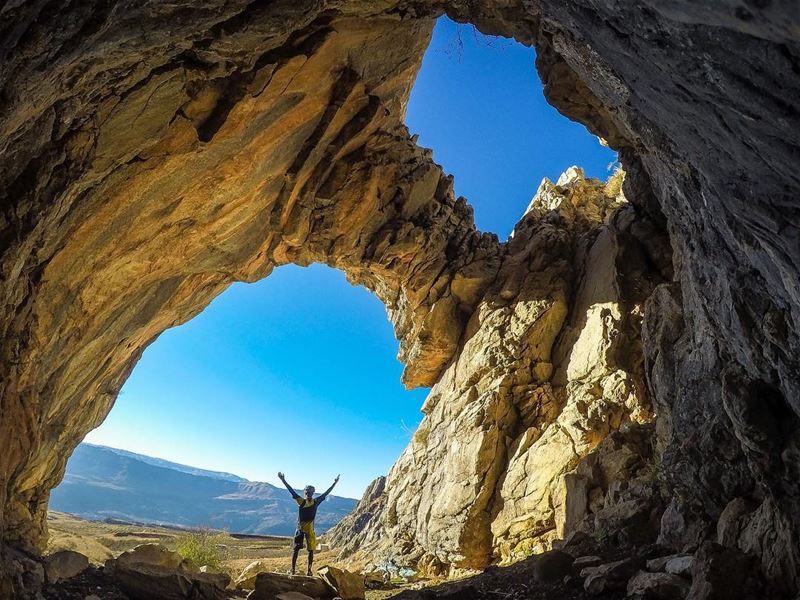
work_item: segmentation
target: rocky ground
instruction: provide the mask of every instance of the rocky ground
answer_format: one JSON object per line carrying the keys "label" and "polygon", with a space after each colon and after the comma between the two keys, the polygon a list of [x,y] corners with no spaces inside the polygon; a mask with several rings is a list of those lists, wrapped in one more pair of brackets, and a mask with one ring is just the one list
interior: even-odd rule
{"label": "rocky ground", "polygon": [[88,564],[88,559],[73,551],[60,551],[45,558],[45,575],[48,582],[43,591],[45,600],[219,600],[236,598],[282,600],[388,600],[541,600],[557,598],[564,600],[590,599],[687,600],[716,599],[767,600],[768,596],[754,560],[739,551],[708,542],[694,552],[675,553],[656,543],[632,545],[619,536],[603,537],[577,533],[556,544],[558,549],[534,555],[508,566],[490,566],[481,572],[449,581],[416,579],[400,584],[382,582],[378,574],[357,574],[326,566],[316,570],[315,577],[289,576],[275,570],[270,562],[254,561],[232,577],[226,573],[230,568],[213,571],[204,567],[200,568],[159,544],[143,544],[100,566]]}

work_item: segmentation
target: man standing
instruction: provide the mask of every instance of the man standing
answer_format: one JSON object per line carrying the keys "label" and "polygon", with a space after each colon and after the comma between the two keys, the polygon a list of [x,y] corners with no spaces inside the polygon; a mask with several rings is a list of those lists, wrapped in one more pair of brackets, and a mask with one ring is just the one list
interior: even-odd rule
{"label": "man standing", "polygon": [[318,498],[313,497],[315,490],[313,486],[306,486],[303,491],[305,498],[298,495],[286,480],[283,473],[279,471],[278,476],[288,490],[299,507],[298,523],[294,538],[294,545],[292,559],[291,575],[295,574],[297,559],[305,538],[308,554],[308,560],[307,575],[312,576],[313,555],[316,548],[316,539],[314,529],[314,521],[319,504],[325,500],[339,480],[338,474],[332,485],[322,494]]}

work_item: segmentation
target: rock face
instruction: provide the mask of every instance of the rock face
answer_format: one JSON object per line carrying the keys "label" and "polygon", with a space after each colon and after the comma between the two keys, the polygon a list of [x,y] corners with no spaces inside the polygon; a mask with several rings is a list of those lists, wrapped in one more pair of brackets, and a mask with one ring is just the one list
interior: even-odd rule
{"label": "rock face", "polygon": [[343,600],[364,600],[365,596],[365,583],[364,576],[356,573],[352,573],[332,566],[327,566],[318,570],[318,574],[336,593],[335,595]]}
{"label": "rock face", "polygon": [[324,580],[317,577],[309,577],[289,575],[269,572],[264,572],[257,575],[254,588],[246,597],[250,600],[272,600],[281,594],[290,593],[299,593],[317,600],[326,600],[334,597],[335,591]]}
{"label": "rock face", "polygon": [[87,557],[81,553],[69,550],[62,550],[49,555],[44,558],[44,570],[47,583],[56,583],[64,579],[68,579],[79,574],[89,567],[89,561]]}
{"label": "rock face", "polygon": [[[607,186],[598,181],[585,179],[580,169],[571,169],[555,184],[545,180],[508,242],[496,250],[497,270],[467,325],[463,344],[422,407],[425,416],[413,440],[386,478],[385,507],[379,525],[387,532],[373,548],[364,535],[357,536],[362,554],[411,561],[435,571],[451,566],[481,568],[495,557],[512,558],[543,548],[587,517],[590,477],[574,472],[580,463],[608,434],[623,425],[648,422],[652,417],[645,395],[641,360],[636,361],[635,342],[643,307],[630,299],[624,305],[620,291],[629,273],[621,273],[615,265],[636,242],[629,231],[633,210],[619,193],[616,179]],[[625,268],[636,272],[638,285],[648,286],[642,264],[629,258]],[[348,543],[349,522],[332,530],[331,541]],[[625,477],[616,472],[606,474],[609,482]],[[407,539],[416,540],[412,549],[405,548]]]}
{"label": "rock face", "polygon": [[[33,595],[44,578],[36,558],[43,547],[48,491],[59,481],[69,454],[86,432],[102,421],[143,349],[163,330],[191,318],[233,281],[260,279],[280,264],[325,262],[381,297],[397,332],[407,385],[432,385],[422,426],[369,505],[370,517],[357,534],[371,545],[427,568],[473,567],[535,551],[599,515],[617,518],[631,537],[643,528],[647,452],[637,452],[639,432],[655,417],[656,474],[673,498],[660,521],[661,543],[685,552],[716,536],[730,551],[754,554],[769,587],[795,594],[800,570],[800,335],[800,173],[800,55],[796,8],[792,3],[510,0],[329,1],[120,3],[80,0],[59,11],[25,0],[0,9],[0,250],[0,597]],[[401,126],[404,107],[435,17],[442,13],[537,47],[537,65],[549,101],[620,150],[626,198],[573,172],[557,184],[545,183],[507,244],[474,229],[468,204],[452,195],[452,183]]]}
{"label": "rock face", "polygon": [[130,551],[124,552],[116,559],[107,561],[106,568],[126,594],[135,600],[224,600],[228,596],[225,590],[231,579],[226,575],[206,572],[197,568],[179,555],[158,544],[142,544]]}

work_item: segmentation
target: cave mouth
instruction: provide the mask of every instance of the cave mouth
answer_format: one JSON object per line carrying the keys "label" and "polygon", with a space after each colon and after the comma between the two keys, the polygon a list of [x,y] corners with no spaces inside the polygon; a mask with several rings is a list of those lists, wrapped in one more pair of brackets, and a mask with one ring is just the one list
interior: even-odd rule
{"label": "cave mouth", "polygon": [[[798,183],[787,161],[797,148],[786,86],[795,87],[797,64],[787,10],[771,7],[748,11],[621,3],[454,3],[342,4],[342,10],[285,11],[285,5],[227,3],[189,14],[181,4],[125,5],[122,20],[116,10],[45,16],[39,3],[17,3],[8,13],[2,132],[3,263],[1,477],[0,592],[39,592],[47,497],[79,439],[102,420],[140,354],[160,332],[190,319],[234,281],[258,281],[279,265],[319,262],[338,267],[384,300],[396,330],[408,385],[444,384],[425,404],[438,423],[474,426],[458,433],[482,458],[509,456],[515,464],[462,464],[433,427],[414,441],[403,463],[412,482],[388,500],[386,524],[396,535],[435,552],[447,547],[444,564],[485,565],[496,548],[527,553],[526,526],[552,525],[553,494],[534,507],[514,502],[538,468],[543,444],[560,447],[568,469],[574,458],[564,426],[543,430],[536,422],[555,417],[544,383],[588,382],[572,403],[588,449],[598,441],[596,428],[633,415],[641,389],[665,412],[658,441],[666,459],[648,471],[667,475],[666,547],[676,551],[707,545],[727,514],[728,550],[756,553],[771,579],[797,590],[797,478],[775,478],[777,459],[797,462],[770,443],[750,412],[762,393],[781,417],[781,398],[797,398],[797,334],[785,314],[796,309],[795,225],[785,214]],[[536,45],[548,100],[620,150],[632,203],[626,219],[574,221],[572,229],[530,218],[528,230],[503,247],[471,226],[471,208],[452,197],[452,183],[407,136],[400,117],[435,16],[443,12]],[[520,317],[548,335],[548,344],[513,342],[537,352],[508,379],[472,385],[488,372],[455,373],[451,362],[462,355],[504,371],[521,353],[481,355],[497,325],[517,325]],[[456,507],[462,530],[413,528],[420,499],[430,501],[430,482],[456,470],[470,477],[449,487],[462,494],[451,503],[428,504],[439,523]],[[583,338],[582,305],[594,308],[598,335],[612,318],[616,339],[645,340],[644,357],[618,355]],[[590,469],[558,481],[578,492],[580,512],[602,510],[610,479]],[[720,368],[740,369],[747,393],[727,403]],[[612,371],[595,372],[596,360],[564,361],[575,347],[600,348]],[[487,403],[464,417],[441,413],[451,398]],[[607,414],[581,412],[603,392]],[[601,274],[599,286],[572,276]],[[709,566],[716,562],[713,547],[699,557]],[[553,251],[560,249],[576,251],[573,262]],[[615,293],[623,310],[605,306]],[[550,494],[549,479],[533,486]],[[479,427],[487,414],[497,427]],[[562,517],[576,506],[563,501]]]}
{"label": "cave mouth", "polygon": [[[341,272],[320,264],[303,268],[287,264],[257,283],[232,285],[192,320],[164,332],[149,346],[123,386],[105,421],[85,437],[83,442],[127,451],[205,470],[233,474],[253,482],[266,482],[282,487],[275,474],[282,470],[296,487],[312,483],[321,492],[339,472],[343,476],[333,495],[358,499],[373,478],[385,474],[407,444],[419,417],[426,389],[405,390],[400,383],[402,366],[396,358],[398,344],[382,303],[363,287],[350,285]],[[290,534],[248,503],[237,517],[235,503],[203,511],[212,498],[204,498],[202,479],[185,485],[176,480],[172,492],[149,486],[126,461],[112,462],[105,451],[83,448],[68,462],[65,479],[51,494],[50,509],[96,520],[109,519],[198,527],[223,525],[235,533]],[[178,488],[186,495],[185,514],[169,500]],[[98,456],[92,465],[87,458],[89,451]],[[120,486],[116,494],[107,493],[108,486]],[[269,503],[269,490],[262,501]]]}
{"label": "cave mouth", "polygon": [[[400,391],[400,363],[394,357],[398,345],[380,299],[345,283],[343,273],[317,263],[305,269],[290,263],[252,284],[234,283],[193,319],[160,335],[148,348],[124,384],[104,423],[87,435],[84,441],[280,485],[273,474],[284,470],[295,484],[326,481],[359,459],[357,481],[336,492],[357,498],[375,476],[386,474],[408,444],[419,446],[430,430],[423,428],[411,437],[427,392],[426,379],[412,381],[413,392]],[[616,162],[616,155],[581,125],[567,119],[546,102],[535,66],[535,51],[512,40],[484,35],[471,25],[462,25],[440,16],[410,94],[405,121],[418,146],[433,146],[435,157],[453,177],[456,194],[468,198],[479,229],[507,237],[540,187],[541,175],[553,183],[575,163],[587,168],[587,176],[605,180]],[[84,512],[63,504],[62,488],[71,486],[68,463],[66,481],[54,490],[51,502],[56,509],[94,518],[126,516],[120,507],[100,507]],[[370,336],[381,339],[381,346],[348,352]],[[314,377],[291,371],[299,364]],[[596,190],[602,203],[610,198]],[[350,302],[338,302],[346,291]],[[148,520],[137,513],[130,520]],[[269,456],[268,467],[258,456]],[[314,323],[302,322],[312,314]]]}
{"label": "cave mouth", "polygon": [[456,22],[444,15],[436,20],[431,39],[412,87],[405,115],[405,123],[421,147],[432,148],[434,161],[453,177],[455,194],[466,198],[473,209],[476,226],[481,231],[497,233],[501,241],[508,236],[534,196],[543,177],[555,182],[570,167],[578,165],[588,177],[606,180],[618,164],[616,152],[580,124],[562,115],[545,99],[542,80],[535,66],[536,50],[513,39],[481,33],[473,24]]}

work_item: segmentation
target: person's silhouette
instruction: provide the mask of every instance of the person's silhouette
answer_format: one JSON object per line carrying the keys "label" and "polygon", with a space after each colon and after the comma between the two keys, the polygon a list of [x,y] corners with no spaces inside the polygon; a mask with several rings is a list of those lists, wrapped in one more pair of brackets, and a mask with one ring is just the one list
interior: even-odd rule
{"label": "person's silhouette", "polygon": [[308,560],[307,575],[312,575],[313,554],[316,549],[316,538],[314,530],[314,521],[319,504],[325,500],[339,480],[338,474],[332,485],[322,494],[316,498],[313,497],[315,490],[313,486],[309,485],[304,488],[304,497],[299,496],[286,480],[283,473],[279,471],[278,476],[288,490],[299,507],[297,528],[294,537],[294,544],[292,558],[291,574],[295,575],[297,558],[305,540],[308,553]]}

